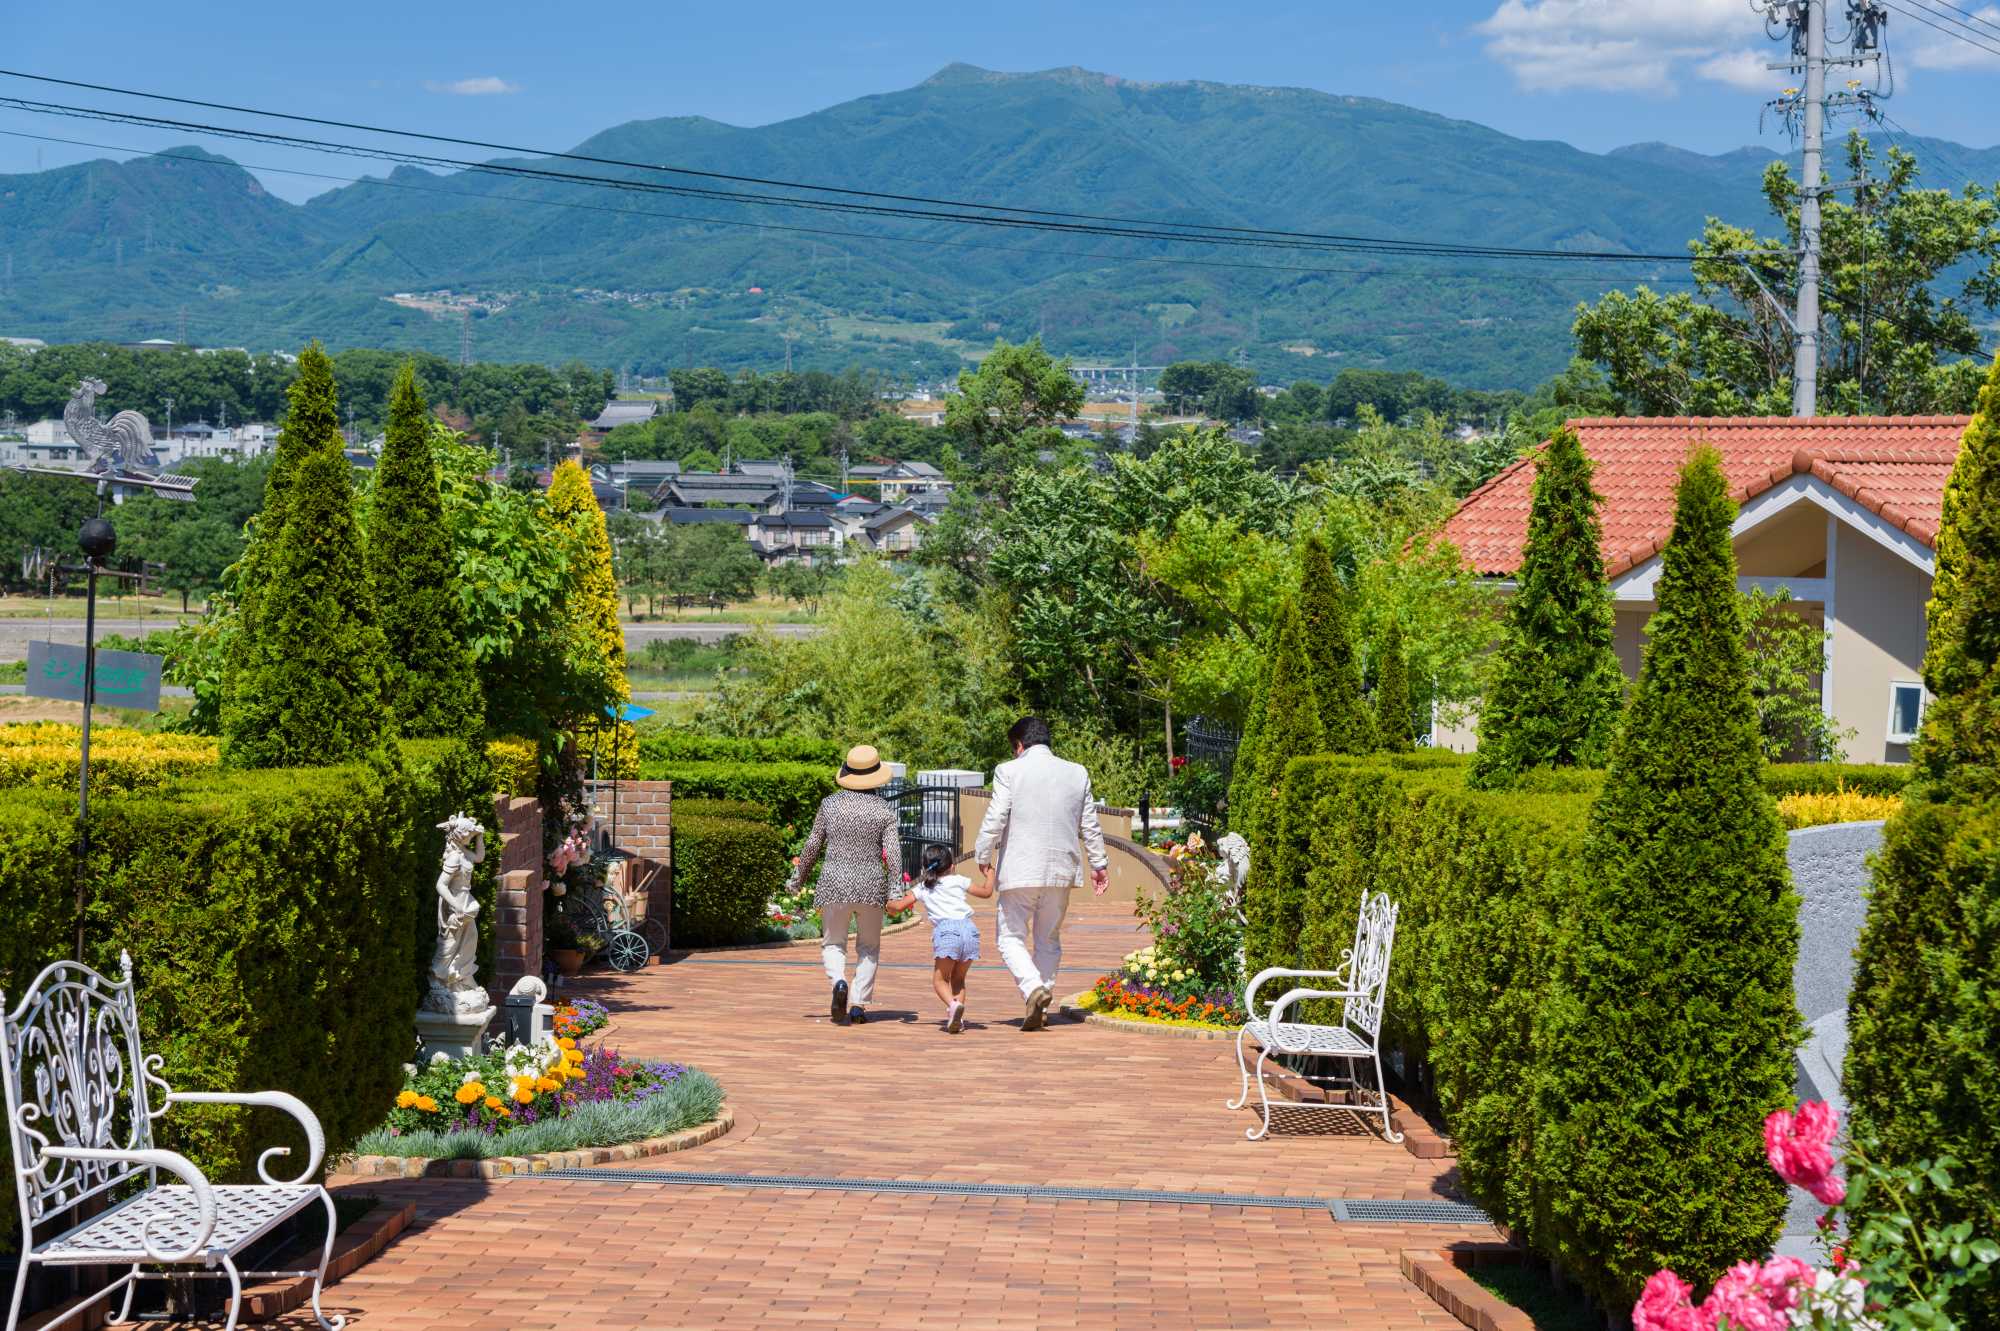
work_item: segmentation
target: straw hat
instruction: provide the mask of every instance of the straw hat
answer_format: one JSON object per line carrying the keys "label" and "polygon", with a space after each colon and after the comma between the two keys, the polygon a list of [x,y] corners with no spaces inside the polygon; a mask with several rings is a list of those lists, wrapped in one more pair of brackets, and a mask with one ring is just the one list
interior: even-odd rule
{"label": "straw hat", "polygon": [[850,748],[836,778],[837,784],[845,789],[857,791],[874,790],[888,783],[893,778],[890,769],[882,762],[876,749],[869,745],[858,745]]}

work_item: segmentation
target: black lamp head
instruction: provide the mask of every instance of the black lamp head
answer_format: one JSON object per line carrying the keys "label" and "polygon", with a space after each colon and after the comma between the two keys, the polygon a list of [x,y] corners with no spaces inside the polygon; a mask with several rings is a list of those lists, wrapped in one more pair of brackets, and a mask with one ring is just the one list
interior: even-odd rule
{"label": "black lamp head", "polygon": [[94,561],[102,561],[115,551],[117,541],[115,529],[109,520],[101,516],[92,518],[83,523],[79,533],[79,544],[85,555]]}

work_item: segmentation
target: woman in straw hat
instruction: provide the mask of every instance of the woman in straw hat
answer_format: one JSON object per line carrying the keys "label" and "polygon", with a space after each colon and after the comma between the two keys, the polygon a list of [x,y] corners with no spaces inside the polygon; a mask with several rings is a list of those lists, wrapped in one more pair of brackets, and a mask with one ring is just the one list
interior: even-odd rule
{"label": "woman in straw hat", "polygon": [[[823,923],[823,959],[832,990],[830,1006],[832,1020],[839,1025],[865,1021],[879,960],[881,931],[893,876],[900,865],[897,811],[876,793],[892,776],[872,745],[851,747],[835,779],[840,789],[824,799],[785,890],[794,893],[822,859],[814,900]],[[846,977],[846,940],[851,920],[857,934],[857,963],[851,992]]]}

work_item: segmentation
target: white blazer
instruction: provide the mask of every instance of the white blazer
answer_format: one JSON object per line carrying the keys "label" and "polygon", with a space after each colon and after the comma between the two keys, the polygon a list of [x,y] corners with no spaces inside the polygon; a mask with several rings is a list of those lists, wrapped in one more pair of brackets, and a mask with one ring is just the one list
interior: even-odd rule
{"label": "white blazer", "polygon": [[1036,745],[995,769],[991,797],[975,846],[976,861],[983,869],[998,861],[997,889],[1052,886],[1073,887],[1081,882],[1085,856],[1094,870],[1109,865],[1088,774],[1082,765],[1056,757],[1046,745]]}

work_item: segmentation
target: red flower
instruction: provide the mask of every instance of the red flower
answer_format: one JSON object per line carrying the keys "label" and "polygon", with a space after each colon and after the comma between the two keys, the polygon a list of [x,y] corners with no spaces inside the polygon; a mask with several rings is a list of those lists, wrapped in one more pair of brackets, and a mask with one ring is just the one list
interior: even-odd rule
{"label": "red flower", "polygon": [[1178,772],[1187,765],[1188,760],[1185,756],[1177,755],[1171,759],[1170,766],[1172,771]]}

